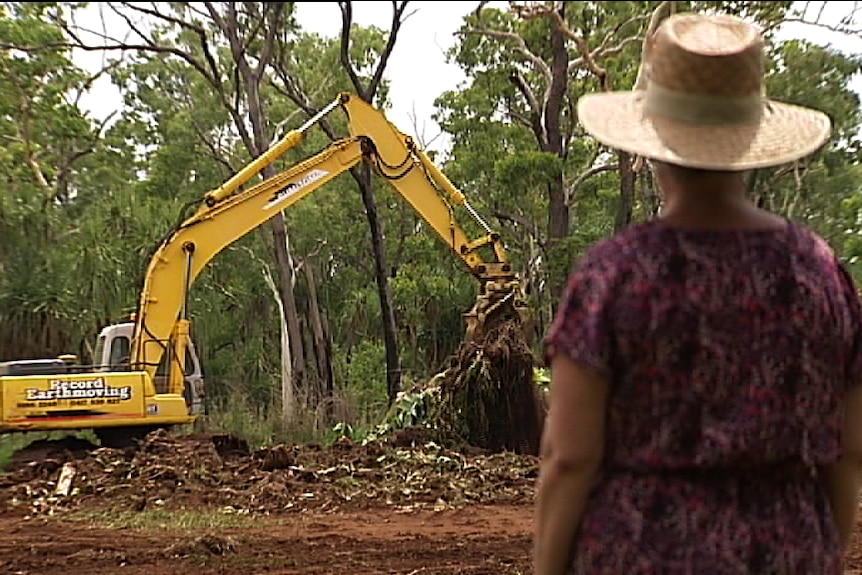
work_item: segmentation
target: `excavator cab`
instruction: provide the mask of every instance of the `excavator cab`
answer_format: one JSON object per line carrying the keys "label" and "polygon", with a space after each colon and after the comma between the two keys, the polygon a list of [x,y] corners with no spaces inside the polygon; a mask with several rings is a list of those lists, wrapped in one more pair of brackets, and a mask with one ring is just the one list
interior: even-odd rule
{"label": "excavator cab", "polygon": [[[132,339],[135,325],[132,321],[108,326],[102,329],[98,337],[93,359],[96,372],[115,372],[131,370],[131,355]],[[190,415],[200,415],[203,411],[204,381],[201,364],[193,342],[189,339],[186,346],[184,369],[184,396]],[[172,356],[170,346],[162,356],[153,381],[156,394],[168,392],[168,366]]]}

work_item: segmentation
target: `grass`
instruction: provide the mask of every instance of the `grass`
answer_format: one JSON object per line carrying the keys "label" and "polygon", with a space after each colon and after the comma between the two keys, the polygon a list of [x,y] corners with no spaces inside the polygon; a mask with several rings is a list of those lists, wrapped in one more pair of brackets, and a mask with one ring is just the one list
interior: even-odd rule
{"label": "grass", "polygon": [[367,411],[359,409],[350,396],[337,397],[329,403],[332,413],[327,415],[326,404],[312,409],[299,400],[291,421],[285,421],[278,406],[266,408],[253,405],[242,394],[234,394],[227,399],[213,404],[208,415],[202,421],[203,430],[209,432],[227,432],[245,439],[252,448],[259,448],[281,443],[290,444],[325,443],[337,439],[338,434],[333,432],[333,426],[340,421],[352,421],[355,428],[373,429],[386,412],[382,408],[378,416],[356,417],[357,413]]}
{"label": "grass", "polygon": [[208,529],[227,529],[260,526],[260,518],[240,513],[215,510],[157,510],[137,511],[77,511],[64,515],[62,520],[83,523],[93,526],[114,530],[167,531],[186,531],[195,532]]}
{"label": "grass", "polygon": [[39,440],[58,440],[71,437],[89,441],[98,444],[98,441],[92,431],[88,430],[78,431],[71,431],[64,430],[52,432],[31,432],[13,433],[0,436],[0,470],[6,471],[13,455],[18,451]]}

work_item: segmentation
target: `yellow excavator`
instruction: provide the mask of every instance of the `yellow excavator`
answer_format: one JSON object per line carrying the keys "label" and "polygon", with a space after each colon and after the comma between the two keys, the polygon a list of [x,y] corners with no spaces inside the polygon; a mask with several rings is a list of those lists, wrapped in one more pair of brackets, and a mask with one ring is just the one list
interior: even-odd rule
{"label": "yellow excavator", "polygon": [[[201,413],[204,383],[200,362],[190,337],[188,293],[197,275],[222,249],[364,160],[408,202],[480,283],[475,307],[465,314],[468,338],[481,328],[487,315],[504,308],[529,321],[529,314],[520,280],[510,264],[502,238],[484,220],[412,138],[399,131],[382,112],[352,94],[343,93],[298,129],[289,133],[218,188],[205,194],[194,214],[177,226],[158,248],[149,262],[138,308],[131,321],[105,327],[99,333],[92,366],[79,365],[75,356],[0,363],[0,433],[84,429],[93,429],[104,445],[123,445],[153,429],[193,423]],[[278,174],[244,190],[242,186],[302,141],[307,130],[338,108],[346,114],[350,136],[332,143],[319,153]],[[459,210],[470,216],[484,235],[471,239],[458,221]]]}

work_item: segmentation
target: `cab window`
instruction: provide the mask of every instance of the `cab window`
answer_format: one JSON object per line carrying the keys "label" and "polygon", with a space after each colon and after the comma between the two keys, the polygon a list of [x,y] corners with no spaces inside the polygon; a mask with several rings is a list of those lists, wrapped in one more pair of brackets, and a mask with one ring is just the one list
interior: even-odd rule
{"label": "cab window", "polygon": [[100,335],[97,340],[97,342],[93,354],[93,363],[96,368],[99,369],[106,367],[103,361],[103,356],[106,339],[106,335]]}
{"label": "cab window", "polygon": [[[185,359],[184,372],[185,376],[191,376],[195,371],[195,365],[193,357],[191,353],[191,348],[187,345],[185,355]],[[167,375],[167,360],[170,354],[166,352],[162,356],[156,372],[156,377],[163,377]]]}
{"label": "cab window", "polygon": [[128,337],[122,336],[118,336],[112,339],[109,357],[109,363],[111,371],[116,371],[124,369],[128,369],[130,358],[130,341]]}

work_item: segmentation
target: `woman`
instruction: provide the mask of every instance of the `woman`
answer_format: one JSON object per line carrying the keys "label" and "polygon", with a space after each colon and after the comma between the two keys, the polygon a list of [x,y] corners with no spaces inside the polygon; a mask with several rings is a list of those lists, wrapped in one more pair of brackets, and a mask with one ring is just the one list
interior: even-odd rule
{"label": "woman", "polygon": [[746,196],[746,171],[795,161],[819,149],[829,138],[830,120],[821,113],[768,100],[763,91],[763,40],[757,29],[734,17],[679,14],[666,19],[649,42],[647,87],[639,92],[589,94],[578,102],[579,119],[586,130],[604,144],[649,159],[665,200],[660,216],[591,246],[571,275],[557,315],[544,344],[553,375],[536,504],[535,565],[536,575],[581,574],[813,575],[842,573],[842,556],[853,526],[862,448],[862,339],[860,307],[853,282],[826,243],[807,228],[757,208]]}

